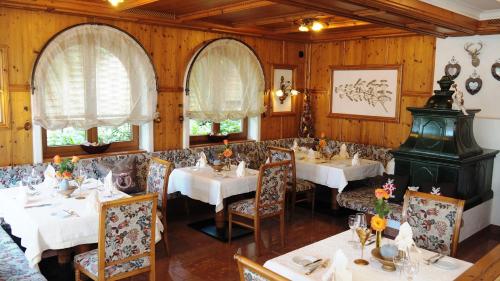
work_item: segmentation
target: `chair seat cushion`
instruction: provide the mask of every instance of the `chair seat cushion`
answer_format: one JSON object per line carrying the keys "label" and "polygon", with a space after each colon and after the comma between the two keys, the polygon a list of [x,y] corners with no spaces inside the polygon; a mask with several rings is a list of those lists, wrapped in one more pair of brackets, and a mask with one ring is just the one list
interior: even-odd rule
{"label": "chair seat cushion", "polygon": [[[255,203],[254,205],[255,199],[253,198],[249,198],[251,199],[247,199],[236,202],[229,205],[228,209],[233,212],[238,213],[249,215],[255,215]],[[273,205],[262,209],[260,214],[263,215],[272,214],[276,213],[280,211],[280,205]]]}
{"label": "chair seat cushion", "polygon": [[[143,268],[150,266],[149,257],[146,256],[141,258],[120,264],[109,266],[105,268],[105,277],[108,278],[120,274]],[[75,256],[75,263],[78,264],[90,273],[96,276],[98,275],[98,250],[96,249],[91,251],[80,254]]]}

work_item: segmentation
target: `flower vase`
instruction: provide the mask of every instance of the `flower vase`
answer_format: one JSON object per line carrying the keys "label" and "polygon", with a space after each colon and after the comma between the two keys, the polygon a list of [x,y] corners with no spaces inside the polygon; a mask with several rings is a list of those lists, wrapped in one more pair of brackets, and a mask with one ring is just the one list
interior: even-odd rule
{"label": "flower vase", "polygon": [[376,231],[376,248],[380,248],[381,247],[382,235],[382,231]]}
{"label": "flower vase", "polygon": [[231,162],[229,158],[226,158],[226,167],[229,172],[231,169]]}
{"label": "flower vase", "polygon": [[69,186],[69,183],[67,179],[64,179],[60,180],[58,185],[59,189],[59,190],[64,191],[68,190]]}

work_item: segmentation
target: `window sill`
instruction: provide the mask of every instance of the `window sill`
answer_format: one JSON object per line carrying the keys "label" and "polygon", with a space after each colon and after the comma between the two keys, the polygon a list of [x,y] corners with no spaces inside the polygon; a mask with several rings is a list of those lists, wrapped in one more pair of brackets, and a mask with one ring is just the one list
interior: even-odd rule
{"label": "window sill", "polygon": [[[222,142],[208,142],[206,143],[202,143],[190,144],[189,148],[194,148],[207,147],[212,146],[221,145],[224,143]],[[229,140],[229,144],[233,144],[248,143],[255,142],[255,140]]]}
{"label": "window sill", "polygon": [[[98,154],[90,154],[74,155],[81,159],[94,158],[98,157],[115,156],[130,154],[135,154],[144,153],[147,151],[143,150],[132,150],[128,151],[124,151],[110,152],[106,152]],[[42,161],[45,162],[51,162],[52,160],[52,158],[46,158]],[[69,158],[70,156],[68,157],[61,157],[64,158]]]}

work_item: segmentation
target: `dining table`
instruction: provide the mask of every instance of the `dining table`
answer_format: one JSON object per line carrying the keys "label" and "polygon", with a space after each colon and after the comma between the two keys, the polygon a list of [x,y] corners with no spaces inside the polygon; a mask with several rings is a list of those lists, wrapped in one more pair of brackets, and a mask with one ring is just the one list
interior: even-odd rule
{"label": "dining table", "polygon": [[[196,166],[177,168],[173,170],[169,177],[168,184],[168,194],[178,192],[188,197],[214,206],[215,216],[213,220],[206,220],[191,224],[194,228],[210,236],[222,241],[228,241],[227,232],[225,203],[226,199],[232,196],[249,193],[256,190],[259,172],[258,170],[246,168],[244,175],[238,176],[236,172],[237,166],[233,165],[225,168],[221,171],[215,171],[210,165],[203,167]],[[233,238],[239,238],[252,232],[240,227],[235,227],[233,233]]]}
{"label": "dining table", "polygon": [[338,209],[338,204],[336,198],[337,194],[343,191],[350,181],[357,181],[383,174],[385,170],[383,165],[381,162],[373,160],[359,158],[359,165],[352,165],[352,158],[344,159],[337,159],[333,158],[329,159],[321,157],[311,157],[306,153],[298,151],[295,156],[296,174],[297,178],[306,180],[331,188],[332,192],[331,205],[332,209]]}
{"label": "dining table", "polygon": [[[18,186],[0,190],[0,215],[10,227],[12,235],[21,239],[21,244],[25,249],[25,255],[31,267],[36,267],[45,252],[56,252],[61,263],[69,262],[71,250],[75,247],[98,243],[99,221],[99,210],[89,202],[91,190],[96,190],[99,202],[103,202],[128,197],[129,195],[117,190],[111,192],[105,189],[100,181],[91,179],[82,184],[81,189],[76,189],[72,194],[67,196],[60,193],[57,188],[46,184],[35,185],[30,188],[26,186]],[[163,229],[161,222],[157,217],[155,238],[156,242],[160,242]]]}
{"label": "dining table", "polygon": [[[377,280],[391,281],[402,280],[407,280],[402,273],[398,270],[390,272],[383,269],[381,263],[371,256],[371,251],[375,248],[375,244],[366,245],[364,249],[364,259],[369,261],[369,265],[358,265],[353,262],[361,257],[361,246],[349,243],[352,237],[352,233],[348,230],[282,255],[269,260],[264,263],[264,267],[277,273],[291,280],[298,281],[324,281],[324,277],[328,270],[328,266],[324,267],[320,266],[310,274],[306,274],[310,269],[297,264],[296,261],[309,257],[321,260],[331,265],[334,261],[334,254],[340,249],[348,259],[347,268],[352,274],[352,281]],[[419,268],[413,281],[446,281],[455,279],[472,266],[469,262],[446,256],[440,259],[435,263],[426,264],[425,260],[436,255],[433,252],[420,248],[414,254],[416,259],[420,259]],[[382,245],[393,242],[391,239],[383,238]]]}

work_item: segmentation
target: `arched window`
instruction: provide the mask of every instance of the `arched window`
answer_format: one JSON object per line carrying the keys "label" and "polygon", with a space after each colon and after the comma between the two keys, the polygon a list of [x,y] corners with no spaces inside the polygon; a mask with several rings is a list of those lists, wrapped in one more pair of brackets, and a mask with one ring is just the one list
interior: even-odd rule
{"label": "arched window", "polygon": [[107,25],[95,24],[83,24],[66,29],[52,38],[43,49],[37,60],[33,74],[33,117],[34,123],[46,129],[43,134],[44,150],[44,158],[56,154],[76,154],[78,145],[84,142],[118,142],[111,147],[117,150],[138,149],[138,126],[154,119],[157,100],[157,88],[155,71],[149,57],[141,45],[125,32]]}
{"label": "arched window", "polygon": [[230,139],[246,139],[246,118],[260,115],[264,110],[264,103],[263,99],[265,83],[263,71],[260,62],[252,50],[245,44],[237,40],[224,38],[215,40],[202,47],[196,54],[192,61],[188,72],[186,90],[189,102],[187,113],[190,123],[190,143],[198,143],[207,142],[210,135],[219,134],[228,135]]}

